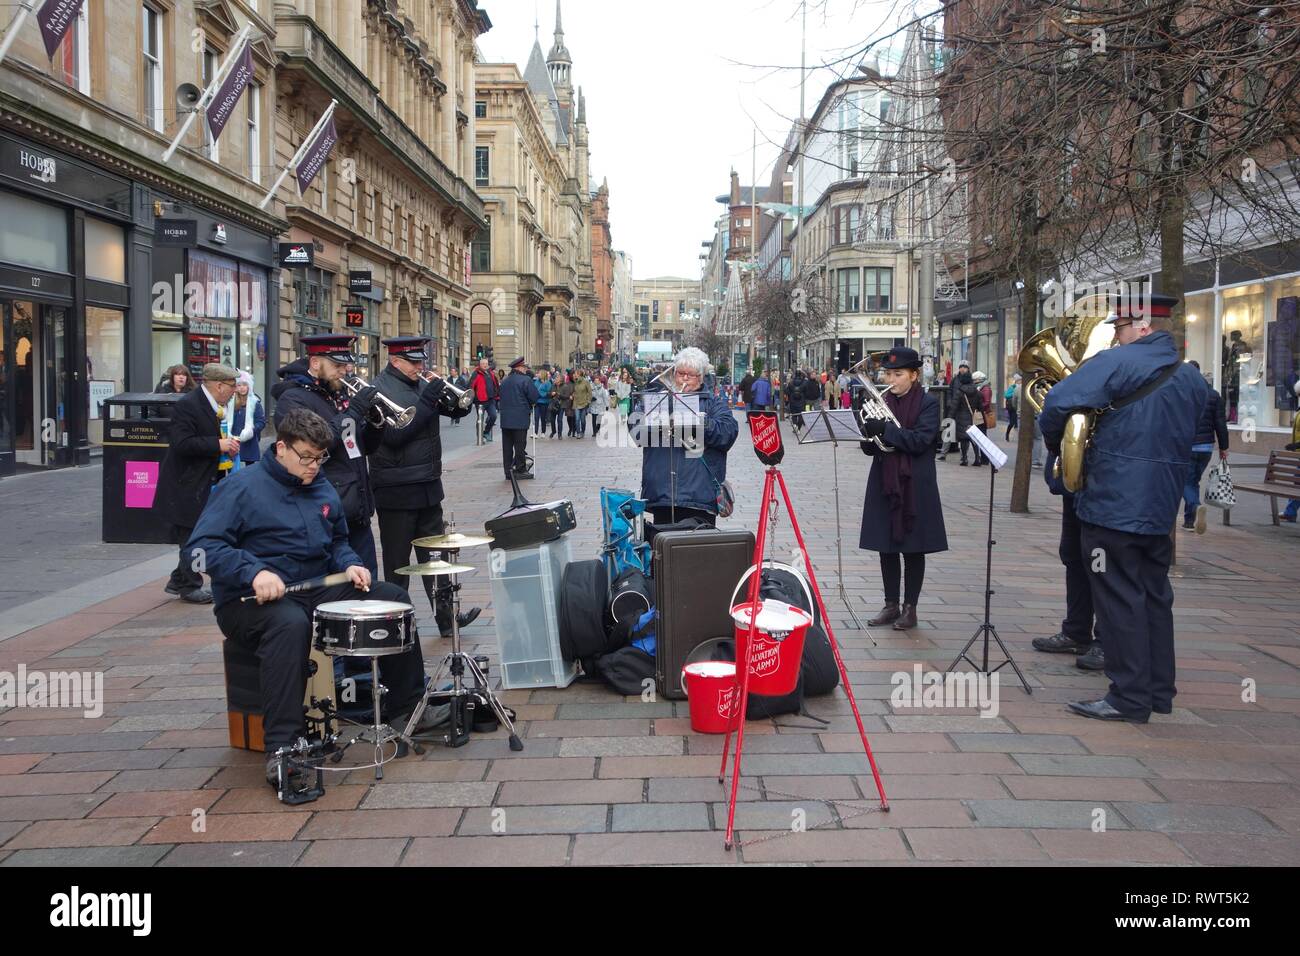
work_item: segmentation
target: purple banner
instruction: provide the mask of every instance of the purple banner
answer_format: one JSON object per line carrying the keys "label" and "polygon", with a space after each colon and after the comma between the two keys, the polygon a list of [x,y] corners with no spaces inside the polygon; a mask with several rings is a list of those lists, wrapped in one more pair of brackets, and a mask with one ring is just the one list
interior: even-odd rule
{"label": "purple banner", "polygon": [[324,165],[338,139],[332,114],[328,121],[305,151],[295,171],[300,194],[305,193],[307,188]]}
{"label": "purple banner", "polygon": [[48,57],[52,58],[80,13],[85,0],[46,0],[38,14],[38,20]]}
{"label": "purple banner", "polygon": [[222,131],[233,113],[235,107],[253,75],[251,44],[246,43],[239,59],[232,67],[208,106],[206,112],[210,133],[214,142],[219,139]]}

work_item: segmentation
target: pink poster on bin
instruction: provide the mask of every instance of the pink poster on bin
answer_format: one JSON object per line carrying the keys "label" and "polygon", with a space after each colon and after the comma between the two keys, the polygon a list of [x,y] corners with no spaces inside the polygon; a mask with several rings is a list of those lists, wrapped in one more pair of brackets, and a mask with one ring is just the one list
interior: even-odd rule
{"label": "pink poster on bin", "polygon": [[125,507],[149,509],[153,507],[158,482],[160,463],[154,462],[125,461],[124,465],[125,473]]}

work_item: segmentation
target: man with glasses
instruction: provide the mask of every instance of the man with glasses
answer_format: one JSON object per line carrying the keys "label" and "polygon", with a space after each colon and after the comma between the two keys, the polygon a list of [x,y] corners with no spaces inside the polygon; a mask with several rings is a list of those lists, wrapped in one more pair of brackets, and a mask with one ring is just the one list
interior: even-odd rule
{"label": "man with glasses", "polygon": [[[225,637],[258,656],[268,783],[276,785],[275,751],[304,734],[304,700],[311,643],[313,609],[325,602],[363,599],[410,603],[407,591],[394,583],[377,582],[349,542],[349,528],[335,487],[318,477],[332,457],[328,449],[335,443],[335,431],[317,414],[298,407],[282,415],[274,448],[256,464],[241,470],[217,487],[187,543],[190,550],[203,555],[212,580],[217,623]],[[380,658],[384,711],[389,724],[404,726],[423,692],[423,656],[417,639],[409,652]],[[348,583],[287,594],[285,585],[342,571],[350,578]],[[428,710],[417,731],[430,730],[435,716]],[[240,601],[251,593],[257,601]]]}
{"label": "man with glasses", "polygon": [[[698,396],[699,420],[685,426],[686,408],[671,394],[661,397],[657,382],[638,398],[628,419],[629,432],[643,451],[641,495],[656,524],[666,524],[694,517],[711,526],[716,525],[719,498],[726,475],[726,455],[738,436],[738,424],[726,400],[702,388],[710,360],[701,349],[690,347],[679,352],[674,361],[671,391],[680,394]],[[646,418],[647,405],[654,410],[654,417],[671,414],[677,424],[671,436]]]}
{"label": "man with glasses", "polygon": [[[239,457],[239,441],[229,436],[228,415],[233,415],[233,407],[226,408],[235,392],[236,376],[234,369],[218,364],[204,365],[202,385],[177,401],[172,413],[168,450],[159,472],[158,491],[158,512],[172,524],[174,539],[180,547],[178,564],[164,589],[190,603],[204,604],[213,602],[212,593],[203,587],[202,562],[186,548],[186,542],[206,504],[212,488],[230,473],[230,464]],[[228,422],[223,436],[222,421]]]}

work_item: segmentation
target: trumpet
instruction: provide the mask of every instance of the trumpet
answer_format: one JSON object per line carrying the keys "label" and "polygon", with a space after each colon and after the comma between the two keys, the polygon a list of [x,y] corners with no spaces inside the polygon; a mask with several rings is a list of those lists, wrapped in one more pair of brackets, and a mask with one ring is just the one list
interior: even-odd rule
{"label": "trumpet", "polygon": [[[885,420],[901,427],[899,421],[886,404],[881,393],[866,375],[856,370],[868,361],[869,356],[848,369],[848,373],[856,377],[858,383],[867,393],[857,413],[860,429],[867,419]],[[893,452],[895,449],[884,442],[882,436],[871,436],[868,440],[874,443],[881,452]]]}
{"label": "trumpet", "polygon": [[[413,406],[404,409],[376,390],[376,398],[384,407],[373,405],[371,411],[371,422],[377,427],[388,425],[395,428],[403,428],[415,418],[416,410]],[[369,387],[369,383],[357,376],[340,380],[353,397],[362,390]]]}
{"label": "trumpet", "polygon": [[450,381],[430,370],[420,373],[420,378],[427,383],[431,383],[436,380],[443,382],[445,389],[439,403],[449,412],[459,409],[468,409],[474,404],[475,398],[474,394],[471,390],[458,388]]}

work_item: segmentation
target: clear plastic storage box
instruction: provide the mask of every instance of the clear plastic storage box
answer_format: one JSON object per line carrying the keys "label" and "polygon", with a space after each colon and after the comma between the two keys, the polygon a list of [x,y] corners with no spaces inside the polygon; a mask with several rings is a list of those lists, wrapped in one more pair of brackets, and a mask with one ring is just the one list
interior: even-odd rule
{"label": "clear plastic storage box", "polygon": [[560,649],[557,614],[563,569],[571,561],[568,536],[530,548],[513,550],[492,550],[489,563],[496,634],[500,658],[501,687],[505,689],[568,686],[576,677],[577,663],[563,661]]}

